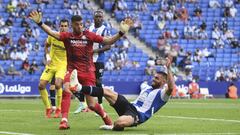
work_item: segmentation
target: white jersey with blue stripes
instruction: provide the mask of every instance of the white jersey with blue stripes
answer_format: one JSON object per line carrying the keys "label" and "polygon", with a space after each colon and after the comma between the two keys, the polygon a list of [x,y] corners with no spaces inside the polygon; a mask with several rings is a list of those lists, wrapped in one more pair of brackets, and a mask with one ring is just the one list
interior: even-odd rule
{"label": "white jersey with blue stripes", "polygon": [[167,88],[166,84],[163,88],[155,89],[154,90],[151,86],[145,87],[145,89],[141,91],[140,95],[137,98],[132,104],[134,105],[138,112],[139,119],[139,123],[142,123],[146,121],[155,113],[163,106],[165,105],[169,98],[169,97],[166,93]]}
{"label": "white jersey with blue stripes", "polygon": [[[93,22],[89,28],[89,31],[96,33],[96,35],[99,35],[104,37],[105,36],[109,36],[110,34],[110,33],[105,25],[100,26],[102,27],[95,28],[95,26]],[[93,62],[104,62],[104,52],[102,53],[94,53],[93,56]],[[93,46],[93,50],[95,50],[103,47],[103,45],[99,43],[94,43]]]}

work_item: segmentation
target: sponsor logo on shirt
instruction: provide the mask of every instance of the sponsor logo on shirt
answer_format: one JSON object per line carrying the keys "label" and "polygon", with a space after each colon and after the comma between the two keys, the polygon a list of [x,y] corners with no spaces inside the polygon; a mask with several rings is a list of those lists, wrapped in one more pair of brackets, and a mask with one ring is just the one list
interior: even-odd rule
{"label": "sponsor logo on shirt", "polygon": [[86,46],[88,43],[88,38],[87,40],[86,36],[82,36],[82,38],[80,39],[70,39],[70,42],[72,46]]}

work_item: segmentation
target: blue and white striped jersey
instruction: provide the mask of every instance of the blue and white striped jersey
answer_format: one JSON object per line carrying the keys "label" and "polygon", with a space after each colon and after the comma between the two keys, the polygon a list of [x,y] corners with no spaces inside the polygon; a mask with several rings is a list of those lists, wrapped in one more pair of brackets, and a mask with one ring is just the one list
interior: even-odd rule
{"label": "blue and white striped jersey", "polygon": [[139,123],[142,123],[146,121],[155,113],[163,106],[165,105],[169,98],[169,96],[165,94],[166,92],[166,87],[164,87],[161,89],[154,89],[150,86],[149,86],[142,90],[140,94],[137,98],[132,104],[134,105],[138,112],[139,119]]}
{"label": "blue and white striped jersey", "polygon": [[[89,28],[89,31],[96,33],[96,34],[104,37],[105,36],[110,36],[110,32],[109,31],[105,25],[103,25],[100,27],[99,28],[95,28],[95,26],[93,22]],[[105,58],[104,52],[100,53],[94,53],[93,56],[93,62],[104,62],[104,56]],[[99,43],[94,43],[93,46],[93,50],[95,50],[103,47],[103,45]]]}

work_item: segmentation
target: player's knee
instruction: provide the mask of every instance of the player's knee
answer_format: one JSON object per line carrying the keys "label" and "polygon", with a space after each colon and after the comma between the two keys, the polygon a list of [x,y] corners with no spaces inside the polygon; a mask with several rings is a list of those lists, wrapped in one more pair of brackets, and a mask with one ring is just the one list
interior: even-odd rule
{"label": "player's knee", "polygon": [[38,86],[39,90],[43,90],[47,87],[46,86],[45,84],[40,82]]}
{"label": "player's knee", "polygon": [[57,90],[61,88],[62,87],[62,83],[63,83],[62,79],[57,78],[55,82],[55,86]]}
{"label": "player's knee", "polygon": [[55,85],[55,87],[57,90],[61,88],[62,85],[58,83]]}

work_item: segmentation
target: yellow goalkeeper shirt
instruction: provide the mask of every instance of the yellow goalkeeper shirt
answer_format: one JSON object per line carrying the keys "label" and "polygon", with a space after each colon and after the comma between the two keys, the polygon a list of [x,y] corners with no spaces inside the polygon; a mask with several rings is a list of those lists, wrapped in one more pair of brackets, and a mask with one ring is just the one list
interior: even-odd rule
{"label": "yellow goalkeeper shirt", "polygon": [[50,65],[47,65],[46,68],[53,69],[66,68],[67,64],[66,50],[65,49],[64,44],[63,42],[58,40],[51,36],[48,36],[47,41],[47,42],[50,46],[50,53],[51,61]]}

